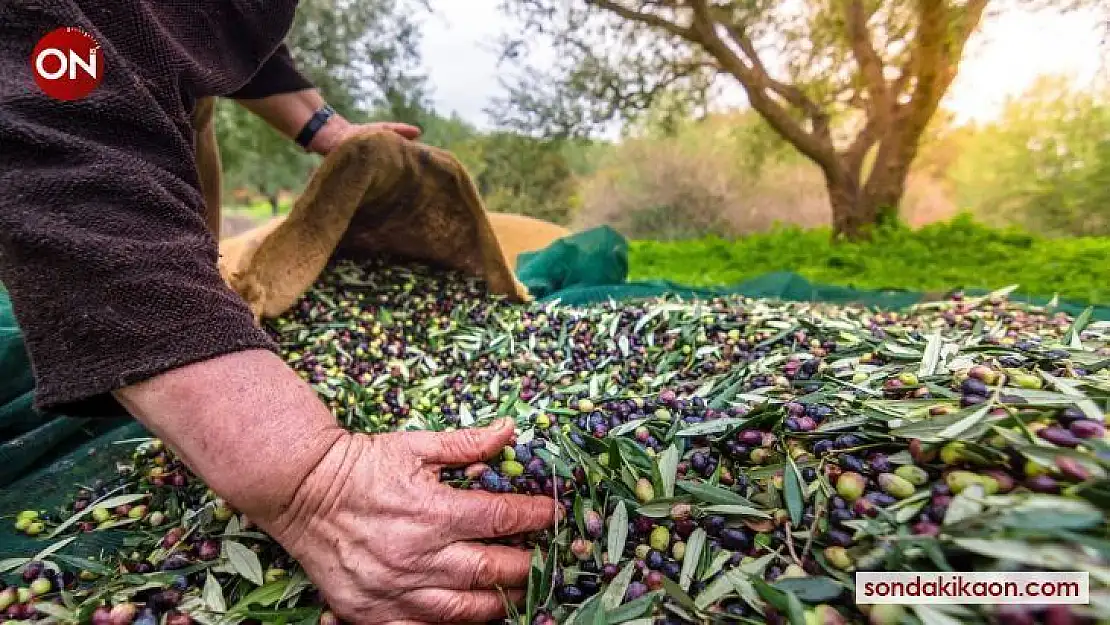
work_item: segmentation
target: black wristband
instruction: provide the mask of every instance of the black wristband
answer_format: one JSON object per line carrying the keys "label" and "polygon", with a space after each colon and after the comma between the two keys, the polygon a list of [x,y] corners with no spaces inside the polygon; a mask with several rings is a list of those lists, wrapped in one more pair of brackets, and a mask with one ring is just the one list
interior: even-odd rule
{"label": "black wristband", "polygon": [[306,150],[313,139],[318,132],[335,113],[335,110],[329,105],[325,105],[315,112],[302,129],[295,139],[296,143]]}

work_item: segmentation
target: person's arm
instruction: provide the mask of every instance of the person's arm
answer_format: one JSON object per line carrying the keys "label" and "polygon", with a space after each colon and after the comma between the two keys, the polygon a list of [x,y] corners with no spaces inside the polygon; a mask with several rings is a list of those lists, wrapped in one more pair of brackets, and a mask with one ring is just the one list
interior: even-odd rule
{"label": "person's arm", "polygon": [[[265,121],[277,131],[292,141],[316,112],[326,105],[326,100],[307,78],[297,70],[287,46],[283,44],[264,64],[248,83],[228,96],[233,100]],[[319,129],[308,146],[308,151],[321,155],[327,155],[352,132],[369,127],[387,129],[413,140],[420,136],[419,127],[398,123],[353,124],[337,112]]]}
{"label": "person's arm", "polygon": [[438,482],[440,465],[464,465],[491,458],[512,441],[514,424],[510,418],[491,428],[450,433],[411,433],[374,436],[354,435],[342,430],[306,383],[268,351],[244,351],[175,370],[116,392],[126,407],[172,447],[215,490],[283,545],[318,585],[332,609],[352,623],[427,622],[485,622],[504,616],[502,591],[519,600],[529,572],[530,556],[525,550],[473,542],[542,529],[553,523],[558,505],[550,498],[456,490]]}
{"label": "person's arm", "polygon": [[217,268],[217,244],[206,228],[190,139],[170,107],[181,98],[172,88],[129,74],[126,62],[104,45],[104,82],[87,98],[67,103],[46,97],[32,80],[26,52],[44,29],[43,14],[10,2],[0,22],[0,278],[10,294],[35,372],[37,407],[72,415],[121,414],[119,403],[167,442],[212,489],[251,517],[302,563],[339,615],[354,622],[423,621],[485,621],[501,614],[498,585],[518,590],[527,578],[528,554],[520,550],[474,544],[474,539],[512,534],[548,525],[556,507],[550,499],[456,491],[438,483],[438,464],[467,463],[493,454],[512,438],[512,427],[447,435],[360,436],[344,432],[308,386],[286,367],[242,300],[223,283]]}

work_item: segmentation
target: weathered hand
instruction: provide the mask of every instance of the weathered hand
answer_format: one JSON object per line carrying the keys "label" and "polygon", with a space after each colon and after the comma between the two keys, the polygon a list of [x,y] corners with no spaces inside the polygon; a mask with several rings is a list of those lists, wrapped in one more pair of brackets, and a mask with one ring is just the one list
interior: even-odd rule
{"label": "weathered hand", "polygon": [[338,440],[296,492],[291,505],[273,519],[254,519],[295,557],[320,589],[331,608],[343,619],[357,624],[483,622],[504,616],[502,588],[510,599],[518,600],[528,575],[531,554],[523,550],[473,541],[544,529],[555,521],[558,505],[550,498],[456,490],[439,482],[439,468],[488,460],[513,440],[512,420],[493,427],[448,433],[411,432],[373,436],[350,434]]}

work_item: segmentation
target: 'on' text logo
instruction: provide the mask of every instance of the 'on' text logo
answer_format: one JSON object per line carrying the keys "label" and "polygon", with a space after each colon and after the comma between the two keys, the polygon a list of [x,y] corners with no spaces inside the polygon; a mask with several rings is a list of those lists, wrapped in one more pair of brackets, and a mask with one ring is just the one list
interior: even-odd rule
{"label": "'on' text logo", "polygon": [[70,101],[84,98],[97,88],[102,81],[105,67],[99,43],[85,31],[72,27],[63,27],[50,32],[41,39],[35,47],[30,60],[35,82],[44,93],[56,99]]}

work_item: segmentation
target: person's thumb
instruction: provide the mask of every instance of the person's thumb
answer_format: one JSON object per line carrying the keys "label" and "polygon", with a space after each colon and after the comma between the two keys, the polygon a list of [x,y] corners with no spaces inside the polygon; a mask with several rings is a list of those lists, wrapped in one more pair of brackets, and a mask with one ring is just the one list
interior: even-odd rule
{"label": "person's thumb", "polygon": [[447,433],[415,432],[406,434],[414,452],[427,461],[438,464],[459,465],[484,461],[496,456],[505,446],[511,443],[515,435],[515,422],[510,418],[505,418],[485,428],[464,429]]}

